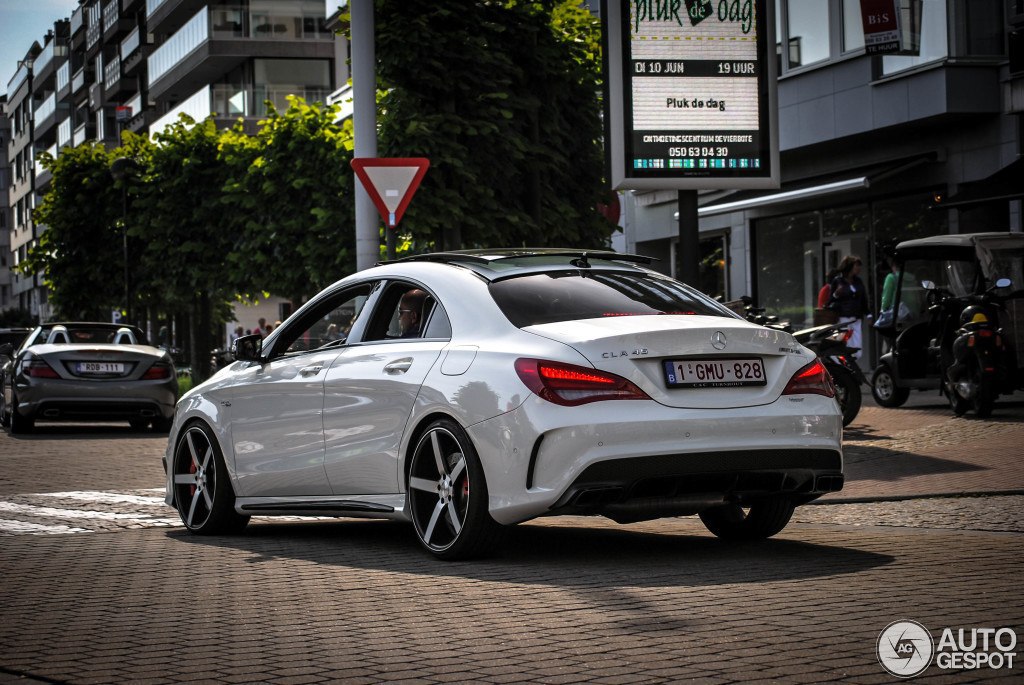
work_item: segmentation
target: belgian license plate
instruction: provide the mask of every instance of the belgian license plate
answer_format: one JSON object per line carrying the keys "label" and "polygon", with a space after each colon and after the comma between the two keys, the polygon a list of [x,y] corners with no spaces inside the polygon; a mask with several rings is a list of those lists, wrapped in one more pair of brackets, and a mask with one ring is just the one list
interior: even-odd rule
{"label": "belgian license plate", "polygon": [[705,358],[701,359],[668,360],[663,362],[667,387],[704,388],[716,388],[766,385],[766,377],[763,360],[759,358]]}
{"label": "belgian license plate", "polygon": [[76,366],[76,372],[79,374],[120,374],[124,372],[124,363],[98,362],[79,362]]}

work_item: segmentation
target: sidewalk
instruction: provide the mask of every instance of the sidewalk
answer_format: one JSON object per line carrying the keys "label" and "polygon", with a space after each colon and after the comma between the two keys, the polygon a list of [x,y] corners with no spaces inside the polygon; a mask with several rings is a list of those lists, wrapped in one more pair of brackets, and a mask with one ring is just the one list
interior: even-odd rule
{"label": "sidewalk", "polygon": [[972,413],[956,418],[944,398],[935,391],[913,392],[906,405],[897,409],[882,408],[875,404],[867,387],[863,387],[864,404],[858,416],[844,432],[846,483],[842,491],[822,498],[821,502],[852,501],[877,501],[947,495],[1024,494],[1024,397],[1019,393],[999,400],[991,417],[977,420]]}

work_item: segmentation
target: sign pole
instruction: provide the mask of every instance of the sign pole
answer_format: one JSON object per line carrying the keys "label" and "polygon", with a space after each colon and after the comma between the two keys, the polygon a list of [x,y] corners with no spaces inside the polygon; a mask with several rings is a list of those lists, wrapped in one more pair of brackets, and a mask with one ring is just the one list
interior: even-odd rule
{"label": "sign pole", "polygon": [[678,239],[675,262],[677,280],[699,289],[699,233],[698,190],[679,190],[677,195],[679,220],[678,231]]}
{"label": "sign pole", "polygon": [[[376,110],[375,49],[373,0],[354,0],[350,4],[351,22],[354,146],[354,157],[377,158]],[[361,270],[371,267],[380,260],[380,237],[374,203],[361,183],[355,181],[356,269]]]}

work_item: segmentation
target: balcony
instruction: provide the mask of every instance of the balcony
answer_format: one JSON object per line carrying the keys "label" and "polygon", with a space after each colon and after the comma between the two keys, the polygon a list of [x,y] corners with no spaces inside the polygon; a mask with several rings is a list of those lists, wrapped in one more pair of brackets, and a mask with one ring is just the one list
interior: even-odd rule
{"label": "balcony", "polygon": [[177,32],[162,45],[149,57],[148,64],[149,79],[151,87],[155,84],[173,68],[209,39],[209,28],[208,13],[204,8],[195,15]]}
{"label": "balcony", "polygon": [[171,34],[184,23],[199,9],[209,3],[202,0],[146,0],[146,15],[147,31],[156,34]]}
{"label": "balcony", "polygon": [[57,146],[60,148],[70,144],[72,137],[72,121],[69,116],[58,124],[57,139]]}
{"label": "balcony", "polygon": [[104,67],[104,81],[105,95],[109,100],[113,93],[117,91],[121,80],[121,59],[118,54],[110,60]]}
{"label": "balcony", "polygon": [[82,144],[93,136],[93,127],[88,123],[83,123],[74,130],[72,138],[72,145],[76,147]]}
{"label": "balcony", "polygon": [[22,64],[15,73],[8,83],[7,94],[8,102],[13,102],[16,91],[28,80],[30,69],[27,65]]}
{"label": "balcony", "polygon": [[70,82],[70,62],[66,61],[57,69],[56,84],[57,96],[59,100],[64,100],[71,93]]}
{"label": "balcony", "polygon": [[80,6],[72,12],[70,20],[70,32],[72,36],[79,32],[84,26],[84,12],[83,7]]}
{"label": "balcony", "polygon": [[103,35],[104,41],[110,41],[120,37],[133,28],[134,22],[130,16],[121,13],[120,0],[110,0],[103,6]]}
{"label": "balcony", "polygon": [[51,64],[55,55],[56,40],[52,39],[41,51],[36,58],[33,65],[34,75],[40,74],[46,71]]}
{"label": "balcony", "polygon": [[120,52],[122,63],[122,68],[124,76],[133,76],[139,69],[140,65],[144,64],[146,59],[152,50],[151,45],[145,42],[146,34],[137,26],[133,31],[128,34],[122,42],[120,48]]}
{"label": "balcony", "polygon": [[153,122],[150,128],[150,135],[159,133],[177,121],[180,114],[186,114],[196,121],[202,121],[211,114],[211,86],[205,86],[184,101]]}
{"label": "balcony", "polygon": [[[52,172],[46,169],[42,162],[42,156],[37,154],[34,160],[35,174],[35,191],[42,193],[49,184],[52,179]],[[55,143],[53,146],[49,147],[46,151],[52,158],[56,158],[59,149]]]}
{"label": "balcony", "polygon": [[86,85],[86,71],[84,67],[76,71],[72,77],[71,86],[71,93],[77,93]]}
{"label": "balcony", "polygon": [[53,117],[56,112],[56,93],[51,93],[35,110],[33,114],[33,120],[37,130],[41,127],[43,121],[49,117]]}
{"label": "balcony", "polygon": [[[334,37],[323,29],[323,16],[308,14],[309,3],[298,3],[273,13],[248,11],[241,8],[218,6],[211,9],[203,7],[148,58],[150,95],[156,101],[182,99],[202,85],[218,78],[251,57],[266,56],[281,59],[334,59]],[[267,47],[268,40],[276,43],[272,49]]]}
{"label": "balcony", "polygon": [[86,47],[89,58],[98,49],[102,32],[102,9],[98,3],[86,8]]}

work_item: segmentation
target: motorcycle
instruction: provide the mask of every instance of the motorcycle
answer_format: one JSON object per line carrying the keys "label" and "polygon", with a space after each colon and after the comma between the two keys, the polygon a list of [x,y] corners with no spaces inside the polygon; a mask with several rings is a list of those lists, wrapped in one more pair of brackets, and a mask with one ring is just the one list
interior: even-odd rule
{"label": "motorcycle", "polygon": [[791,333],[798,342],[814,352],[820,359],[832,378],[836,389],[836,398],[843,413],[843,426],[849,425],[858,414],[862,404],[862,396],[861,385],[868,385],[867,379],[853,355],[860,349],[847,346],[850,335],[849,324],[832,324],[817,326],[793,332],[789,322],[779,320],[777,316],[766,314],[764,308],[756,307],[749,296],[743,296],[744,315],[747,320],[767,327]]}
{"label": "motorcycle", "polygon": [[1000,392],[1012,392],[1014,387],[1003,387],[1009,376],[1006,369],[1007,351],[1004,332],[999,326],[1000,311],[1005,309],[1004,302],[1010,297],[1000,297],[995,291],[1009,289],[1013,285],[1011,279],[1003,278],[982,293],[958,297],[927,280],[922,283],[930,302],[929,311],[938,319],[937,330],[944,331],[941,337],[932,341],[929,352],[937,357],[942,376],[940,390],[947,398],[954,413],[959,417],[972,408],[978,417],[988,417]]}

